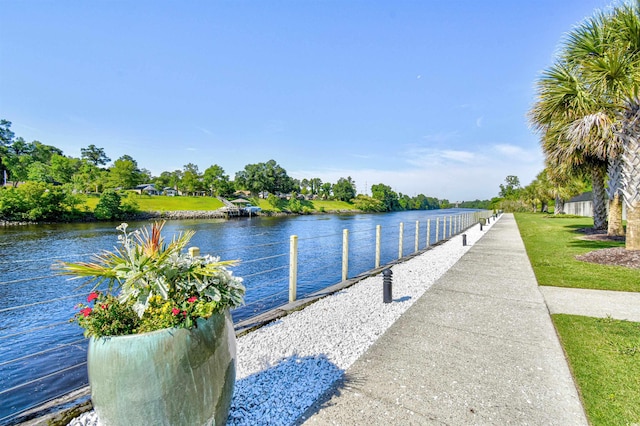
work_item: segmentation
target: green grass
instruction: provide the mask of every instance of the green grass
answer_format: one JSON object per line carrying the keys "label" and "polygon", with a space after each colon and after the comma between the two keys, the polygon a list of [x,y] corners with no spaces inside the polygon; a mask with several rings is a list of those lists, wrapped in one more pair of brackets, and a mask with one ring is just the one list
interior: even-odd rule
{"label": "green grass", "polygon": [[[592,425],[625,425],[640,424],[640,323],[559,314],[552,317],[581,395],[589,421]],[[599,249],[624,246],[622,242],[599,242],[580,239],[583,234],[576,231],[581,228],[593,227],[591,218],[571,217],[549,217],[539,214],[517,213],[515,217],[531,263],[539,284],[552,286],[611,290],[640,291],[640,271],[628,268],[593,264],[575,260],[576,255]]]}
{"label": "green grass", "polygon": [[[215,210],[224,206],[216,197],[202,197],[178,196],[174,197],[166,196],[161,196],[139,195],[135,194],[134,198],[138,204],[139,211],[165,211],[192,210],[196,211],[209,210]],[[352,211],[356,210],[351,203],[339,201],[333,201],[316,200],[312,201],[301,201],[302,205],[307,207],[313,211]],[[274,208],[266,200],[260,199],[259,206],[265,211],[281,211],[286,208],[286,200],[282,200],[278,208]],[[96,196],[91,196],[86,199],[85,205],[93,212],[100,198]]]}
{"label": "green grass", "polygon": [[602,265],[583,262],[575,259],[576,255],[582,254],[595,250],[613,247],[624,247],[624,242],[606,242],[592,241],[581,239],[585,234],[576,231],[581,228],[593,227],[593,221],[589,218],[562,218],[530,213],[517,213],[515,217],[537,280],[540,285],[592,289],[624,291],[640,291],[640,274],[638,270],[617,266]]}
{"label": "green grass", "polygon": [[[165,196],[135,195],[134,198],[138,204],[139,211],[166,211],[189,210],[201,211],[204,210],[215,210],[224,206],[216,197],[204,197],[182,196],[177,197]],[[99,197],[88,197],[86,204],[92,212],[99,201]]]}
{"label": "green grass", "polygon": [[580,390],[589,421],[594,425],[623,425],[640,424],[640,323],[569,315],[559,314],[552,317],[570,361],[572,372]]}
{"label": "green grass", "polygon": [[[322,200],[316,200],[310,201],[304,200],[300,200],[301,205],[313,211],[318,212],[324,211],[328,212],[335,211],[355,211],[357,210],[352,203],[340,201]],[[288,200],[281,200],[275,209],[266,199],[259,199],[259,206],[264,211],[282,211],[287,210]]]}

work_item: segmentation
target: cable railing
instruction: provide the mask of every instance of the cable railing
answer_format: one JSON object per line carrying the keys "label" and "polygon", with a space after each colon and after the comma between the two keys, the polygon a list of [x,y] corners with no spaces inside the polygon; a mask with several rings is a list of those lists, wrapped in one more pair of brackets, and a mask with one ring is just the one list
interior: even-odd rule
{"label": "cable railing", "polygon": [[[28,259],[0,260],[0,271],[7,266],[33,264],[33,276],[6,276],[0,285],[0,356],[0,424],[12,424],[26,420],[24,413],[39,405],[59,398],[86,385],[86,339],[82,338],[82,330],[70,321],[76,312],[75,305],[85,300],[89,290],[70,283],[69,279],[53,272],[47,275],[43,275],[43,268],[55,261],[91,257],[93,253],[71,254],[67,256],[56,256]],[[399,223],[393,226],[361,228],[298,238],[293,234],[289,241],[280,241],[225,248],[215,252],[216,256],[243,259],[234,269],[234,275],[243,277],[246,290],[245,305],[232,311],[236,323],[336,284],[418,252],[460,233],[480,220],[491,217],[491,211],[478,211],[443,215],[412,223]],[[6,296],[7,289],[16,290]],[[290,274],[294,267],[297,273]]]}

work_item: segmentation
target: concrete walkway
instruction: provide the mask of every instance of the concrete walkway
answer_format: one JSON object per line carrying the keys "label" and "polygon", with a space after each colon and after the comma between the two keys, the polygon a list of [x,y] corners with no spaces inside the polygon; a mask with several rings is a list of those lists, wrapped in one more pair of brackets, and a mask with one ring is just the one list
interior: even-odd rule
{"label": "concrete walkway", "polygon": [[609,317],[620,320],[640,322],[640,293],[636,292],[626,292],[569,288],[551,287],[541,286],[540,289],[552,314],[560,313],[603,318]]}
{"label": "concrete walkway", "polygon": [[513,216],[505,214],[469,252],[437,282],[347,371],[344,381],[329,395],[309,410],[302,421],[307,425],[447,425],[475,424],[586,425],[587,421],[572,378],[543,297],[538,288]]}

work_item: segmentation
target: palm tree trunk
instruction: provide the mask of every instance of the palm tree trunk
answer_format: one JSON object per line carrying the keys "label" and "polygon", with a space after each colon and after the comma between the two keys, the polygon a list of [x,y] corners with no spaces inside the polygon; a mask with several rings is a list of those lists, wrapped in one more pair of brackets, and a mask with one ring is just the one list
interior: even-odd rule
{"label": "palm tree trunk", "polygon": [[609,201],[609,213],[608,230],[607,234],[610,236],[624,236],[625,234],[622,218],[622,196],[619,194],[615,194],[613,199]]}
{"label": "palm tree trunk", "polygon": [[564,214],[564,208],[565,204],[563,199],[558,195],[557,194],[555,198],[554,211],[554,215],[560,214]]}
{"label": "palm tree trunk", "polygon": [[623,183],[622,190],[627,209],[627,231],[625,248],[628,250],[640,250],[640,142],[637,137],[640,129],[640,104],[637,99],[633,99],[627,106],[624,117],[623,130],[621,134],[623,141],[622,163],[623,171]]}
{"label": "palm tree trunk", "polygon": [[608,181],[607,194],[609,201],[608,232],[608,236],[624,236],[624,230],[622,222],[622,157],[617,157],[609,160],[607,173],[608,177]]}
{"label": "palm tree trunk", "polygon": [[632,206],[627,205],[627,225],[626,244],[625,246],[626,250],[640,250],[640,203],[635,202]]}
{"label": "palm tree trunk", "polygon": [[606,195],[604,182],[605,174],[603,168],[598,166],[593,166],[591,172],[592,176],[593,202],[593,210],[594,228],[600,230],[608,229],[607,228]]}

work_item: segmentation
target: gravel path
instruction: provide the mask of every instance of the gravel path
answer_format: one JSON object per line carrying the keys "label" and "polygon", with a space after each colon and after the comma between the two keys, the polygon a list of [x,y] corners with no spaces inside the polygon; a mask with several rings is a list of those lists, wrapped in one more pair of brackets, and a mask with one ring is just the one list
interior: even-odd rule
{"label": "gravel path", "polygon": [[[466,231],[468,246],[462,246],[462,237],[458,236],[406,262],[392,266],[394,303],[386,304],[382,303],[382,275],[370,277],[348,288],[237,339],[238,351],[237,378],[228,425],[291,425],[342,376],[349,367],[439,278],[492,226],[493,222],[480,232],[478,225]],[[69,425],[99,425],[94,412],[89,412],[72,421]]]}

